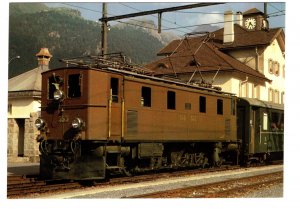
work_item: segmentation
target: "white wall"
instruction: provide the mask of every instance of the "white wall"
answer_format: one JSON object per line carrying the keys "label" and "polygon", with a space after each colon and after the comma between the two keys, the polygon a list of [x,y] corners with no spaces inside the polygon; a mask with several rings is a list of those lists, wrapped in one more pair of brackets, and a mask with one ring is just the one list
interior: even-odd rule
{"label": "white wall", "polygon": [[[265,52],[264,53],[264,75],[269,79],[273,81],[270,83],[266,83],[266,85],[261,92],[262,100],[264,100],[268,101],[269,99],[268,92],[270,87],[271,89],[279,91],[279,103],[282,103],[281,97],[281,93],[286,91],[285,90],[285,79],[283,76],[283,67],[285,64],[285,59],[277,41],[278,40],[274,40],[272,44],[266,48]],[[279,62],[279,76],[274,75],[276,74],[271,74],[268,69],[269,68],[268,63],[269,63],[269,59]]]}
{"label": "white wall", "polygon": [[40,107],[41,105],[39,101],[35,100],[32,98],[18,98],[14,99],[10,98],[8,101],[9,106],[11,103],[12,107],[11,114],[9,111],[8,114],[8,118],[30,118],[30,113],[32,112],[36,112],[40,111]]}

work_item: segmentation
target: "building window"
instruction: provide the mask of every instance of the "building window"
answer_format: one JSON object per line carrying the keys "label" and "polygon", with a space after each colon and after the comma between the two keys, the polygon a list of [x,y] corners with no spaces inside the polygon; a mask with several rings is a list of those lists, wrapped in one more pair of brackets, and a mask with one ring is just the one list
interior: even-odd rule
{"label": "building window", "polygon": [[191,110],[191,103],[185,103],[185,110]]}
{"label": "building window", "polygon": [[251,83],[247,83],[248,88],[247,86],[248,90],[247,88],[248,94],[247,92],[247,97],[252,98],[253,98],[254,85]]}
{"label": "building window", "polygon": [[217,99],[217,114],[222,115],[223,115],[223,100],[221,99]]}
{"label": "building window", "polygon": [[277,76],[279,76],[280,70],[280,65],[277,61],[275,62],[274,63],[274,74]]}
{"label": "building window", "polygon": [[117,78],[111,78],[110,85],[110,94],[112,102],[116,102],[116,103],[118,102],[119,86],[119,79]]}
{"label": "building window", "polygon": [[167,109],[170,109],[175,110],[176,108],[176,93],[172,91],[168,91],[167,94]]}
{"label": "building window", "polygon": [[247,88],[248,84],[246,83],[242,83],[241,81],[241,97],[247,97],[248,92],[247,94]]}
{"label": "building window", "polygon": [[71,98],[76,98],[81,96],[81,75],[79,74],[71,74],[73,75],[69,75],[68,80],[68,97]]}
{"label": "building window", "polygon": [[141,92],[141,105],[147,107],[151,107],[151,88],[149,87],[142,87]]}
{"label": "building window", "polygon": [[271,102],[275,101],[274,100],[273,95],[274,97],[273,90],[274,89],[269,88],[269,89],[268,93],[269,91],[268,96],[268,100]]}
{"label": "building window", "polygon": [[268,67],[269,73],[273,74],[273,61],[274,60],[270,59],[268,61]]}
{"label": "building window", "polygon": [[206,97],[202,96],[200,96],[199,99],[199,112],[204,113],[206,113]]}
{"label": "building window", "polygon": [[283,65],[282,70],[282,75],[284,79],[285,77],[285,65]]}
{"label": "building window", "polygon": [[255,85],[254,88],[254,92],[253,97],[259,99],[260,99],[260,86],[259,85]]}
{"label": "building window", "polygon": [[284,104],[284,97],[285,93],[283,92],[281,92],[281,104]]}
{"label": "building window", "polygon": [[8,104],[8,113],[11,114],[12,114],[12,104]]}
{"label": "building window", "polygon": [[276,90],[274,92],[274,103],[279,103],[279,92],[280,91]]}
{"label": "building window", "polygon": [[166,69],[168,69],[168,65],[164,63],[159,63],[157,66],[157,68]]}

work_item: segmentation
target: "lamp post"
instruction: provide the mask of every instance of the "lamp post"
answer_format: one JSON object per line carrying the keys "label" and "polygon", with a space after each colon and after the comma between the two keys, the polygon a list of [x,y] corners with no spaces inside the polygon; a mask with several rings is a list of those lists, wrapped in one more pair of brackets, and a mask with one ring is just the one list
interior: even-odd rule
{"label": "lamp post", "polygon": [[19,56],[16,56],[10,59],[8,63],[9,65],[14,59],[18,59],[22,58],[18,55]]}

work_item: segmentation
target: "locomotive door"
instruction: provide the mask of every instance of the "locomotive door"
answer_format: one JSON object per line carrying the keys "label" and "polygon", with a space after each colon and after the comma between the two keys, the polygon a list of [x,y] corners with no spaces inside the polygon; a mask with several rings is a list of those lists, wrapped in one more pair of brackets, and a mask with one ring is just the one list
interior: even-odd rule
{"label": "locomotive door", "polygon": [[108,112],[108,139],[111,140],[115,141],[119,141],[121,140],[122,128],[122,114],[123,90],[122,86],[123,78],[119,76],[113,77],[115,76],[111,76],[110,79],[110,87],[109,96],[108,107],[109,105]]}

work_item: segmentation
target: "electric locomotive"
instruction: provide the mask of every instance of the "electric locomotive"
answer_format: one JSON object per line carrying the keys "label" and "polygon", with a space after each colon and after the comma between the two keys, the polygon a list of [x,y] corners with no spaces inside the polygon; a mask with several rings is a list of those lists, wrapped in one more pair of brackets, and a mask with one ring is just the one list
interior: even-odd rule
{"label": "electric locomotive", "polygon": [[36,120],[36,126],[40,131],[38,138],[40,146],[40,176],[47,179],[70,179],[74,180],[95,179],[104,179],[108,173],[123,173],[128,175],[133,173],[168,168],[219,166],[225,162],[238,165],[241,141],[237,138],[237,106],[237,98],[232,94],[223,92],[214,88],[208,88],[155,77],[112,67],[98,67],[79,66],[54,69],[42,73],[42,86],[41,117]]}

